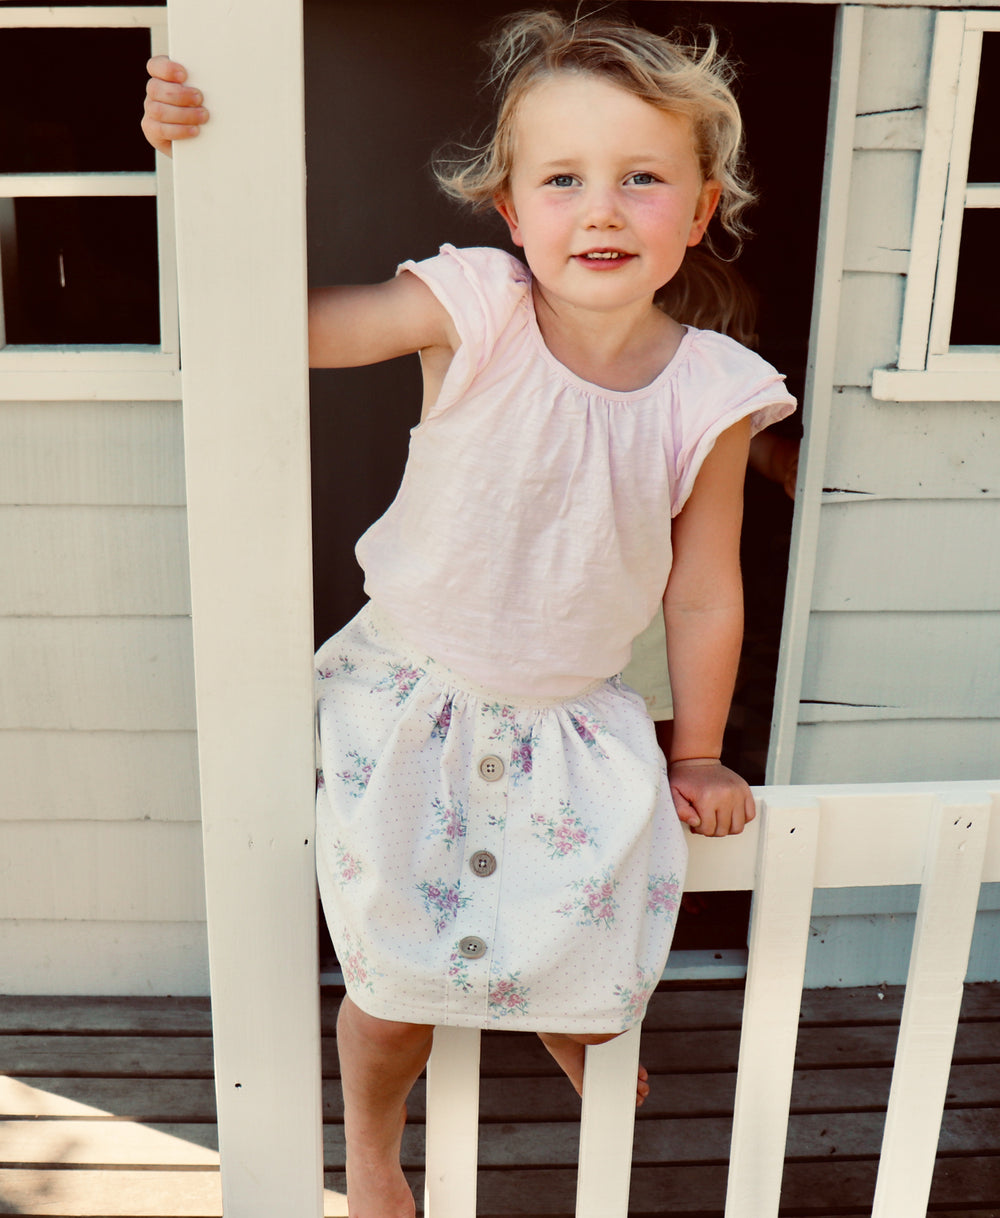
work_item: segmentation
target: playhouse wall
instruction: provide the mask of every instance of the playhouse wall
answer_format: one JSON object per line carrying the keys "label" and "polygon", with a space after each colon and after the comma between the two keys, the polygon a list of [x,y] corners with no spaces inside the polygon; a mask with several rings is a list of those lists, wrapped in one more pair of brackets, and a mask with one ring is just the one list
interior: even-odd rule
{"label": "playhouse wall", "polygon": [[208,989],[192,667],[180,405],[168,402],[0,401],[0,761],[0,993],[204,994]]}
{"label": "playhouse wall", "polygon": [[[1000,449],[1000,403],[877,402],[871,395],[872,370],[896,363],[924,118],[934,13],[923,9],[867,9],[864,27],[833,386],[809,621],[791,778],[794,783],[979,779],[997,775],[1000,750],[1000,486],[996,456]],[[900,891],[886,907],[886,891],[849,890],[818,895],[806,979],[811,986],[905,981],[915,894]],[[1000,885],[985,888],[969,978],[995,981],[1000,973],[1000,954],[988,946],[1000,929]]]}

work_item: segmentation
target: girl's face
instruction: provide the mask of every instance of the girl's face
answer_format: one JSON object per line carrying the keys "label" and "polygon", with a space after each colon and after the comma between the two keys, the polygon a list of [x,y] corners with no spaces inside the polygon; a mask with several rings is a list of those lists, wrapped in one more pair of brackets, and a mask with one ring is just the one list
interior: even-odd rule
{"label": "girl's face", "polygon": [[550,302],[606,312],[645,301],[677,272],[687,248],[699,243],[720,196],[720,183],[702,178],[689,118],[659,109],[597,75],[564,72],[538,83],[521,101],[515,119],[513,163],[508,194],[496,206],[508,224],[513,242],[522,248],[537,284]]}

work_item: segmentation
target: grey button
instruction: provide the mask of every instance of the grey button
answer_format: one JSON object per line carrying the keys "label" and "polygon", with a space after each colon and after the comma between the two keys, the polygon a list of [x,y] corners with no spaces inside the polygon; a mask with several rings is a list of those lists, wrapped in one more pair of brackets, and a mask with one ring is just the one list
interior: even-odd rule
{"label": "grey button", "polygon": [[495,856],[491,853],[487,851],[478,851],[471,856],[470,861],[470,867],[473,873],[478,876],[484,877],[492,875],[495,871],[497,867],[497,862]]}
{"label": "grey button", "polygon": [[492,782],[498,781],[504,774],[504,764],[501,758],[495,755],[486,755],[480,761],[478,767],[479,774],[485,781]]}
{"label": "grey button", "polygon": [[485,941],[478,937],[474,936],[467,936],[460,940],[458,949],[460,955],[466,958],[475,959],[481,957],[485,954],[487,949]]}

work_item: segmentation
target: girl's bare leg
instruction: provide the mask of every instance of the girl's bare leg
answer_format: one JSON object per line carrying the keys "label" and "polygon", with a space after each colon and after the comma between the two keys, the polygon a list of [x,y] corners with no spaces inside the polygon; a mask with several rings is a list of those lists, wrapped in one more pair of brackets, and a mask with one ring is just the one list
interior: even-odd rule
{"label": "girl's bare leg", "polygon": [[347,1192],[350,1218],[414,1218],[414,1199],[400,1167],[400,1146],[406,1115],[405,1100],[428,1059],[433,1039],[433,1026],[401,1023],[371,1017],[345,996],[338,1015],[337,1038],[344,1098],[345,1135],[347,1150]]}
{"label": "girl's bare leg", "polygon": [[[615,1038],[615,1034],[565,1034],[539,1033],[539,1038],[548,1051],[566,1074],[578,1094],[582,1095],[586,1046],[603,1044]],[[636,1107],[641,1106],[650,1091],[647,1069],[640,1064],[638,1072],[636,1094]]]}

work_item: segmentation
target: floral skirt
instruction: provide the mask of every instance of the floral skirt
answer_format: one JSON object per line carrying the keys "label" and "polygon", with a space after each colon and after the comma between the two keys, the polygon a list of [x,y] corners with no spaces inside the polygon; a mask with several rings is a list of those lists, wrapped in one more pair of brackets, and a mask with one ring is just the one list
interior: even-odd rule
{"label": "floral skirt", "polygon": [[394,622],[370,605],[317,652],[318,719],[321,757],[317,796],[318,877],[324,909],[352,1000],[376,1017],[407,1022],[559,1032],[618,1033],[641,1019],[669,952],[687,855],[685,832],[673,809],[663,761],[642,698],[616,678],[598,682],[573,697],[539,701],[511,698],[472,687],[456,673],[411,648]]}

